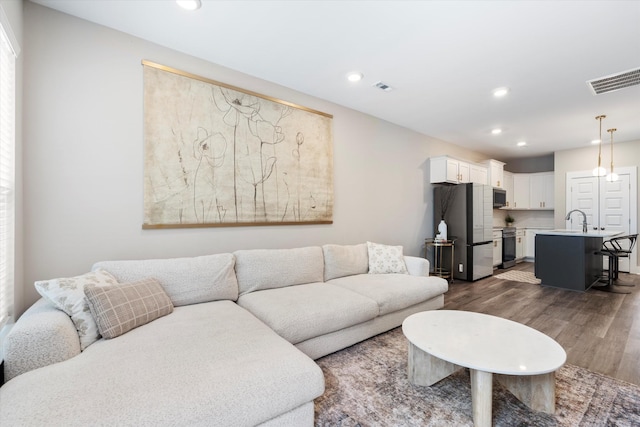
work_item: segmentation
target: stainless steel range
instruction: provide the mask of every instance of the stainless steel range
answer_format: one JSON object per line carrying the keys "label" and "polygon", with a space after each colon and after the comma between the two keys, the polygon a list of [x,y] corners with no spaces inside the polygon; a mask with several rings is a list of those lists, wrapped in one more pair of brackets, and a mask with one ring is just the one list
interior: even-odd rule
{"label": "stainless steel range", "polygon": [[502,268],[509,268],[515,265],[516,253],[516,227],[505,227],[502,231],[502,240],[503,244],[502,253]]}

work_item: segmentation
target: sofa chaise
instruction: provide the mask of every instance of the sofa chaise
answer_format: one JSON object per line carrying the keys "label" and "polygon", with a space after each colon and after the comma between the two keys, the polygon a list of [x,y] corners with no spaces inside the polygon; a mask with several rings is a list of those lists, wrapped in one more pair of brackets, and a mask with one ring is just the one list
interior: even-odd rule
{"label": "sofa chaise", "polygon": [[[70,282],[60,279],[35,283],[43,297],[23,314],[7,338],[4,347],[5,385],[0,388],[0,425],[105,425],[313,426],[314,414],[313,400],[324,393],[323,373],[313,360],[398,326],[410,314],[442,307],[448,286],[444,279],[428,276],[429,264],[425,259],[402,255],[401,248],[368,243],[357,245],[333,245],[277,250],[240,250],[233,253],[163,260],[104,261],[96,263],[84,279],[85,304],[91,308],[80,315],[92,315],[100,331],[109,338],[113,328],[121,328],[112,339],[96,336],[88,341],[91,329],[86,321],[68,314],[70,303],[66,293],[62,300],[52,297],[52,292],[67,292]],[[113,321],[114,305],[108,315],[99,312],[100,302],[113,301],[103,295],[130,285],[131,292],[149,288],[161,293],[154,301],[168,301],[168,311],[151,316],[127,330],[128,320]],[[95,285],[98,276],[115,279],[115,283]],[[139,309],[127,308],[126,316]]]}

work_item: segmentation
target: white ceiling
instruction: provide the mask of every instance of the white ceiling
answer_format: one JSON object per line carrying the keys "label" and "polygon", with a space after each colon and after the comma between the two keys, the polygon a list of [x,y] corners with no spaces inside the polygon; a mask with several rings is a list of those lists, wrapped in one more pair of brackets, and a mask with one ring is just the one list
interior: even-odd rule
{"label": "white ceiling", "polygon": [[[586,84],[588,80],[640,67],[640,1],[232,1],[202,0],[202,8],[192,13],[183,10],[170,0],[34,0],[41,4],[287,87],[361,111],[433,137],[473,149],[499,159],[545,155],[558,150],[585,147],[599,135],[596,115],[605,114],[603,139],[608,142],[607,128],[615,127],[614,142],[640,141],[640,85],[595,97]],[[365,78],[357,84],[346,82],[345,75],[354,69],[363,73]],[[492,90],[505,85],[512,90],[505,99],[492,98]],[[395,88],[389,93],[373,87],[379,80]],[[500,126],[504,133],[495,137],[490,130]],[[521,139],[529,144],[523,148],[514,146]]]}

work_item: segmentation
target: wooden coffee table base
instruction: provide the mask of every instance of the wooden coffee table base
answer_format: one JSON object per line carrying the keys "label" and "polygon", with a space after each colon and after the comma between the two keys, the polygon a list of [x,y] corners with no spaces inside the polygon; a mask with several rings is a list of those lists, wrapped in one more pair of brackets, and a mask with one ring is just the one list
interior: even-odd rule
{"label": "wooden coffee table base", "polygon": [[[496,374],[496,379],[517,398],[529,407],[534,410],[552,414],[555,412],[555,372],[537,375],[506,375]],[[409,342],[408,373],[409,380],[412,384],[422,386],[430,386],[465,367],[456,365],[428,354]],[[471,388],[474,426],[492,426],[492,405],[493,373],[470,368]]]}

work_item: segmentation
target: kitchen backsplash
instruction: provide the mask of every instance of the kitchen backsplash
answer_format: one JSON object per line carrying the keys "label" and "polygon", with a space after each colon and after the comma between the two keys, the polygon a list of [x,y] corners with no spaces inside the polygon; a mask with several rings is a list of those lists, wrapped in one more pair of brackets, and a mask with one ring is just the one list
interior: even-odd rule
{"label": "kitchen backsplash", "polygon": [[505,227],[505,218],[509,213],[514,220],[514,226],[518,228],[554,228],[554,211],[550,210],[537,210],[519,211],[495,209],[493,211],[493,227]]}

